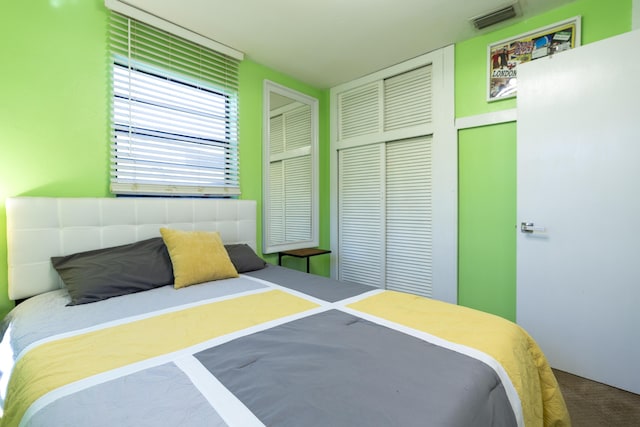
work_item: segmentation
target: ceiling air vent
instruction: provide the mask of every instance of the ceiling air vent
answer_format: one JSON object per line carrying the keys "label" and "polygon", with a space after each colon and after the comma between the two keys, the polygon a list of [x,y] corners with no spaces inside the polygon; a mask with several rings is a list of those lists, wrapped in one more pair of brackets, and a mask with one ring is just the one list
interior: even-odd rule
{"label": "ceiling air vent", "polygon": [[513,4],[502,8],[483,15],[472,18],[471,17],[471,21],[475,28],[480,30],[515,17],[518,15],[516,4]]}

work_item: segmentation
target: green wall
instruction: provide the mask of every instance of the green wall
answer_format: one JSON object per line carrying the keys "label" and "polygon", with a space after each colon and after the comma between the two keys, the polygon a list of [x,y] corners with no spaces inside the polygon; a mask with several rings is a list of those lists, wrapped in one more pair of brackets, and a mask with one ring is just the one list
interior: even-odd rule
{"label": "green wall", "polygon": [[[515,321],[516,290],[516,123],[508,123],[462,130],[458,134],[459,162],[459,271],[458,296],[460,304],[496,314]],[[567,5],[508,27],[457,44],[455,61],[456,113],[457,118],[493,112],[517,107],[515,98],[486,103],[486,53],[488,44],[534,30],[577,15],[582,16],[582,45],[629,31],[631,27],[631,0],[619,0],[608,2],[597,0],[577,0]]]}
{"label": "green wall", "polygon": [[105,52],[106,36],[106,15],[101,1],[72,2],[58,1],[59,7],[52,6],[52,2],[41,0],[26,3],[18,0],[5,0],[0,7],[0,55],[2,62],[0,69],[0,141],[2,145],[0,164],[0,314],[11,308],[6,296],[7,275],[6,264],[6,225],[5,198],[12,196],[108,196],[108,79]]}
{"label": "green wall", "polygon": [[[26,2],[18,0],[3,0],[0,6],[0,55],[2,62],[0,70],[0,143],[2,148],[0,156],[0,318],[13,306],[7,298],[6,225],[5,198],[14,196],[109,197],[109,62],[107,52],[107,11],[102,0],[38,0]],[[328,91],[318,90],[248,60],[240,68],[241,96],[240,100],[241,182],[242,198],[257,200],[261,210],[262,81],[266,78],[319,98],[321,122],[320,143],[328,147]],[[323,206],[321,230],[322,244],[328,246],[329,225],[328,150],[321,150],[321,202]],[[328,265],[314,264],[314,271],[328,275]]]}
{"label": "green wall", "polygon": [[467,130],[459,133],[459,243],[458,254],[459,261],[458,292],[459,304],[476,308],[514,320],[515,304],[515,238],[515,201],[516,183],[515,122]]}

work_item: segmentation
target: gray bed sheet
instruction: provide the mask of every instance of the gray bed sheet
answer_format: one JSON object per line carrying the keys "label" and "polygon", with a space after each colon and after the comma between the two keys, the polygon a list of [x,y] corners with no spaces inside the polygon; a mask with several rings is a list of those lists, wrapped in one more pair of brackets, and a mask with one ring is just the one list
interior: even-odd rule
{"label": "gray bed sheet", "polygon": [[351,282],[342,282],[326,277],[311,274],[279,266],[268,264],[266,268],[246,273],[247,276],[253,277],[275,283],[288,288],[314,297],[329,302],[335,302],[377,289],[377,288]]}

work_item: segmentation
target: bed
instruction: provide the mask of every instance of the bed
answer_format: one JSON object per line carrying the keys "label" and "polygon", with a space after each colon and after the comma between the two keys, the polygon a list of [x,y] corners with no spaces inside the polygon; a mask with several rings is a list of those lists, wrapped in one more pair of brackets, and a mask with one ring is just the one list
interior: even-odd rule
{"label": "bed", "polygon": [[22,301],[3,319],[0,349],[0,395],[2,406],[1,426],[542,426],[571,425],[560,390],[542,351],[525,331],[513,323],[482,312],[421,297],[334,280],[264,263],[256,254],[256,201],[231,200],[142,198],[25,198],[6,199],[10,299]]}

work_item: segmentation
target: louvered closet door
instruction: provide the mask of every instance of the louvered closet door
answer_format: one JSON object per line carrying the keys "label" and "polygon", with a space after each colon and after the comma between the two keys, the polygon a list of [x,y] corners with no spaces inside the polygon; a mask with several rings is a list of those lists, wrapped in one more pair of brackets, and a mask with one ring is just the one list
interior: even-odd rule
{"label": "louvered closet door", "polygon": [[376,144],[340,150],[339,155],[339,172],[340,176],[339,187],[340,198],[339,207],[339,246],[340,262],[339,279],[380,287],[384,287],[384,262],[385,244],[383,195],[384,185],[384,145]]}
{"label": "louvered closet door", "polygon": [[373,82],[343,93],[338,97],[338,116],[339,124],[338,126],[339,140],[344,141],[349,139],[378,133],[380,130],[380,110],[381,106],[380,87],[379,82]]}
{"label": "louvered closet door", "polygon": [[332,150],[331,211],[333,219],[331,233],[333,255],[332,272],[334,277],[453,302],[457,300],[457,151],[454,103],[453,71],[454,47],[450,46],[340,85],[331,89],[331,134]]}
{"label": "louvered closet door", "polygon": [[340,225],[339,229],[340,279],[431,297],[432,271],[432,227],[431,136],[416,138],[341,150],[339,155],[340,167]]}
{"label": "louvered closet door", "polygon": [[[386,281],[387,288],[431,297],[432,269],[432,210],[431,201],[432,187],[431,148],[432,136],[428,136],[390,142],[386,144]],[[384,130],[388,132],[403,129],[411,129],[432,123],[432,65],[422,67],[388,78],[384,80]]]}
{"label": "louvered closet door", "polygon": [[432,286],[432,221],[431,136],[389,143],[386,146],[386,288],[430,297]]}
{"label": "louvered closet door", "polygon": [[431,124],[432,120],[432,66],[430,65],[397,75],[384,80],[384,131],[392,131],[400,129],[406,129],[421,125]]}

